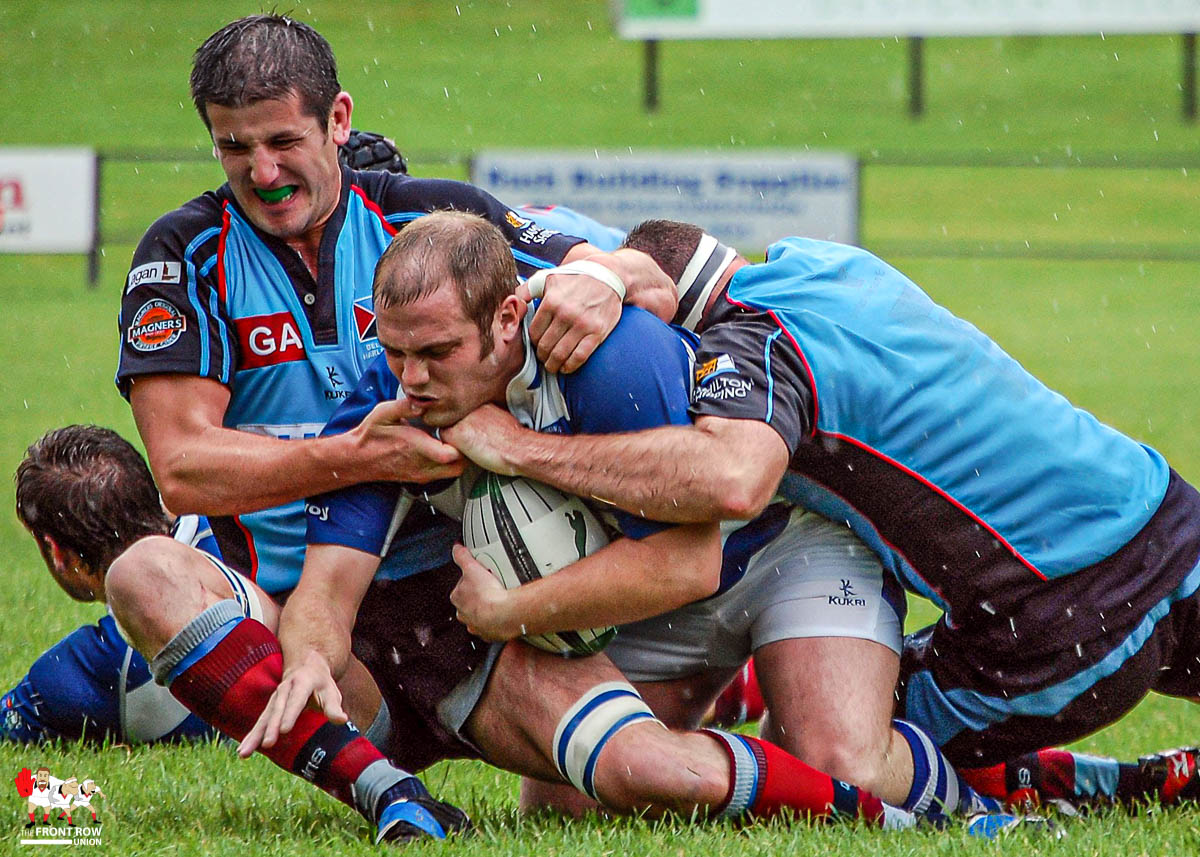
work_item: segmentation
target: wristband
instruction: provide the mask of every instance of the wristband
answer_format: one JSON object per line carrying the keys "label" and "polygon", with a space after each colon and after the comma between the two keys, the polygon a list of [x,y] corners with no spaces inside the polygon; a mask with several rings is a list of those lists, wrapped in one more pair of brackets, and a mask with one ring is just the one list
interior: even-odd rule
{"label": "wristband", "polygon": [[587,259],[574,261],[554,268],[539,270],[525,281],[532,298],[539,298],[543,296],[546,278],[552,275],[580,275],[589,276],[609,286],[623,303],[626,296],[626,287],[619,275],[602,264]]}

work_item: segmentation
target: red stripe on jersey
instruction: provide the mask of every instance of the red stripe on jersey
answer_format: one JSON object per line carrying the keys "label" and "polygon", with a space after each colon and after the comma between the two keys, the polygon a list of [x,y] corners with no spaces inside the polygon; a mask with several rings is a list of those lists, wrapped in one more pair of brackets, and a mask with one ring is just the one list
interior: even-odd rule
{"label": "red stripe on jersey", "polygon": [[383,227],[388,234],[394,236],[399,230],[387,221],[384,214],[378,205],[367,197],[364,191],[358,186],[352,184],[350,187],[351,191],[357,194],[368,209],[377,215]]}
{"label": "red stripe on jersey", "polygon": [[809,436],[815,436],[817,432],[817,424],[819,413],[818,393],[814,375],[803,351],[797,341],[782,323],[774,311],[765,308],[744,304],[733,299],[726,292],[725,297],[730,303],[751,311],[766,312],[792,344],[801,360],[807,374],[813,399],[813,406],[812,427]]}
{"label": "red stripe on jersey", "polygon": [[232,519],[244,536],[246,541],[247,549],[249,557],[249,579],[256,582],[259,561],[253,537],[249,530],[242,522],[240,516],[234,515]]}
{"label": "red stripe on jersey", "polygon": [[227,286],[225,262],[226,239],[230,229],[231,219],[229,209],[229,203],[225,202],[222,206],[222,224],[218,241],[217,269],[218,277],[218,295],[222,304],[226,303]]}
{"label": "red stripe on jersey", "polygon": [[1001,535],[981,518],[945,491],[919,474],[865,443],[845,435],[835,433],[821,432],[825,436],[834,438],[856,447],[874,456],[911,477],[936,494],[944,499],[983,528],[1010,552],[1017,560],[1043,581],[1049,580],[1039,569],[1027,560]]}

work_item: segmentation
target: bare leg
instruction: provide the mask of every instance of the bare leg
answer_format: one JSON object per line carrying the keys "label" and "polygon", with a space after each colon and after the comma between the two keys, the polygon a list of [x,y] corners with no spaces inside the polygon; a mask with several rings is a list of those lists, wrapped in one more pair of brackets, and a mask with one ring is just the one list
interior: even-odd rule
{"label": "bare leg", "polygon": [[[636,688],[658,718],[671,729],[690,730],[698,728],[702,717],[731,678],[732,672],[724,670],[670,681],[636,683]],[[578,817],[590,811],[603,811],[601,806],[568,784],[524,777],[521,782],[520,807],[522,812],[550,809],[569,816]]]}
{"label": "bare leg", "polygon": [[[122,629],[136,650],[149,661],[181,630],[206,609],[221,601],[235,597],[229,581],[202,552],[166,536],[151,536],[138,541],[114,561],[106,576],[105,585],[108,603]],[[352,659],[350,666],[339,681],[347,711],[353,721],[365,728],[371,724],[379,709],[381,697],[373,679],[357,659]],[[262,623],[273,632],[278,630],[280,607],[268,594],[251,581],[243,578],[244,584],[256,594],[262,611]]]}
{"label": "bare leg", "polygon": [[880,643],[841,636],[781,640],[764,646],[754,653],[759,680],[770,715],[770,738],[807,763],[838,778],[870,790],[885,801],[898,805],[904,802],[911,788],[913,775],[912,756],[904,739],[891,728],[894,694],[899,668],[899,655]]}
{"label": "bare leg", "polygon": [[[603,656],[568,660],[552,656],[515,641],[504,648],[485,694],[467,724],[467,732],[493,764],[548,782],[562,782],[552,757],[555,731],[563,715],[582,695],[599,683],[624,680],[619,671]],[[648,810],[655,813],[671,809],[688,813],[694,809],[720,805],[727,793],[730,775],[729,761],[719,743],[700,733],[672,733],[656,722],[646,721],[631,724],[615,734],[598,756],[595,778],[596,791],[610,808],[625,811]]]}

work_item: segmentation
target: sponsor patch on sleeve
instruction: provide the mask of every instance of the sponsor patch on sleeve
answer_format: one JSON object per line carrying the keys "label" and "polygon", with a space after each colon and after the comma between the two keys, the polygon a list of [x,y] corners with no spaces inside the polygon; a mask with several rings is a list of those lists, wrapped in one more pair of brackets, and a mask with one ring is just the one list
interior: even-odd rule
{"label": "sponsor patch on sleeve", "polygon": [[139,286],[145,284],[180,284],[182,277],[182,268],[181,263],[168,261],[156,261],[143,264],[130,271],[127,281],[126,293],[130,292]]}
{"label": "sponsor patch on sleeve", "polygon": [[161,299],[154,299],[145,303],[137,310],[127,331],[127,342],[136,350],[143,352],[152,352],[166,348],[174,344],[186,329],[186,317],[171,303]]}
{"label": "sponsor patch on sleeve", "polygon": [[514,212],[510,210],[505,213],[505,219],[511,227],[517,230],[524,230],[532,224],[531,220],[521,217]]}
{"label": "sponsor patch on sleeve", "polygon": [[722,354],[697,366],[695,372],[695,385],[705,385],[720,375],[728,373],[737,374],[738,371],[730,355]]}

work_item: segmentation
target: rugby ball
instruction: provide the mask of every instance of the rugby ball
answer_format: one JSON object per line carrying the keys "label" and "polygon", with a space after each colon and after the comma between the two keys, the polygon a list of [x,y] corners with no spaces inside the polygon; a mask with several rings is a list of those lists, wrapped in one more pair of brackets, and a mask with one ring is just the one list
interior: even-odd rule
{"label": "rugby ball", "polygon": [[[578,497],[567,495],[547,485],[520,477],[507,477],[484,471],[468,493],[463,515],[463,543],[480,563],[489,568],[507,589],[547,576],[604,546],[609,540],[602,524]],[[540,649],[561,655],[588,655],[602,650],[616,634],[615,627],[606,627],[527,636],[521,639]]]}

